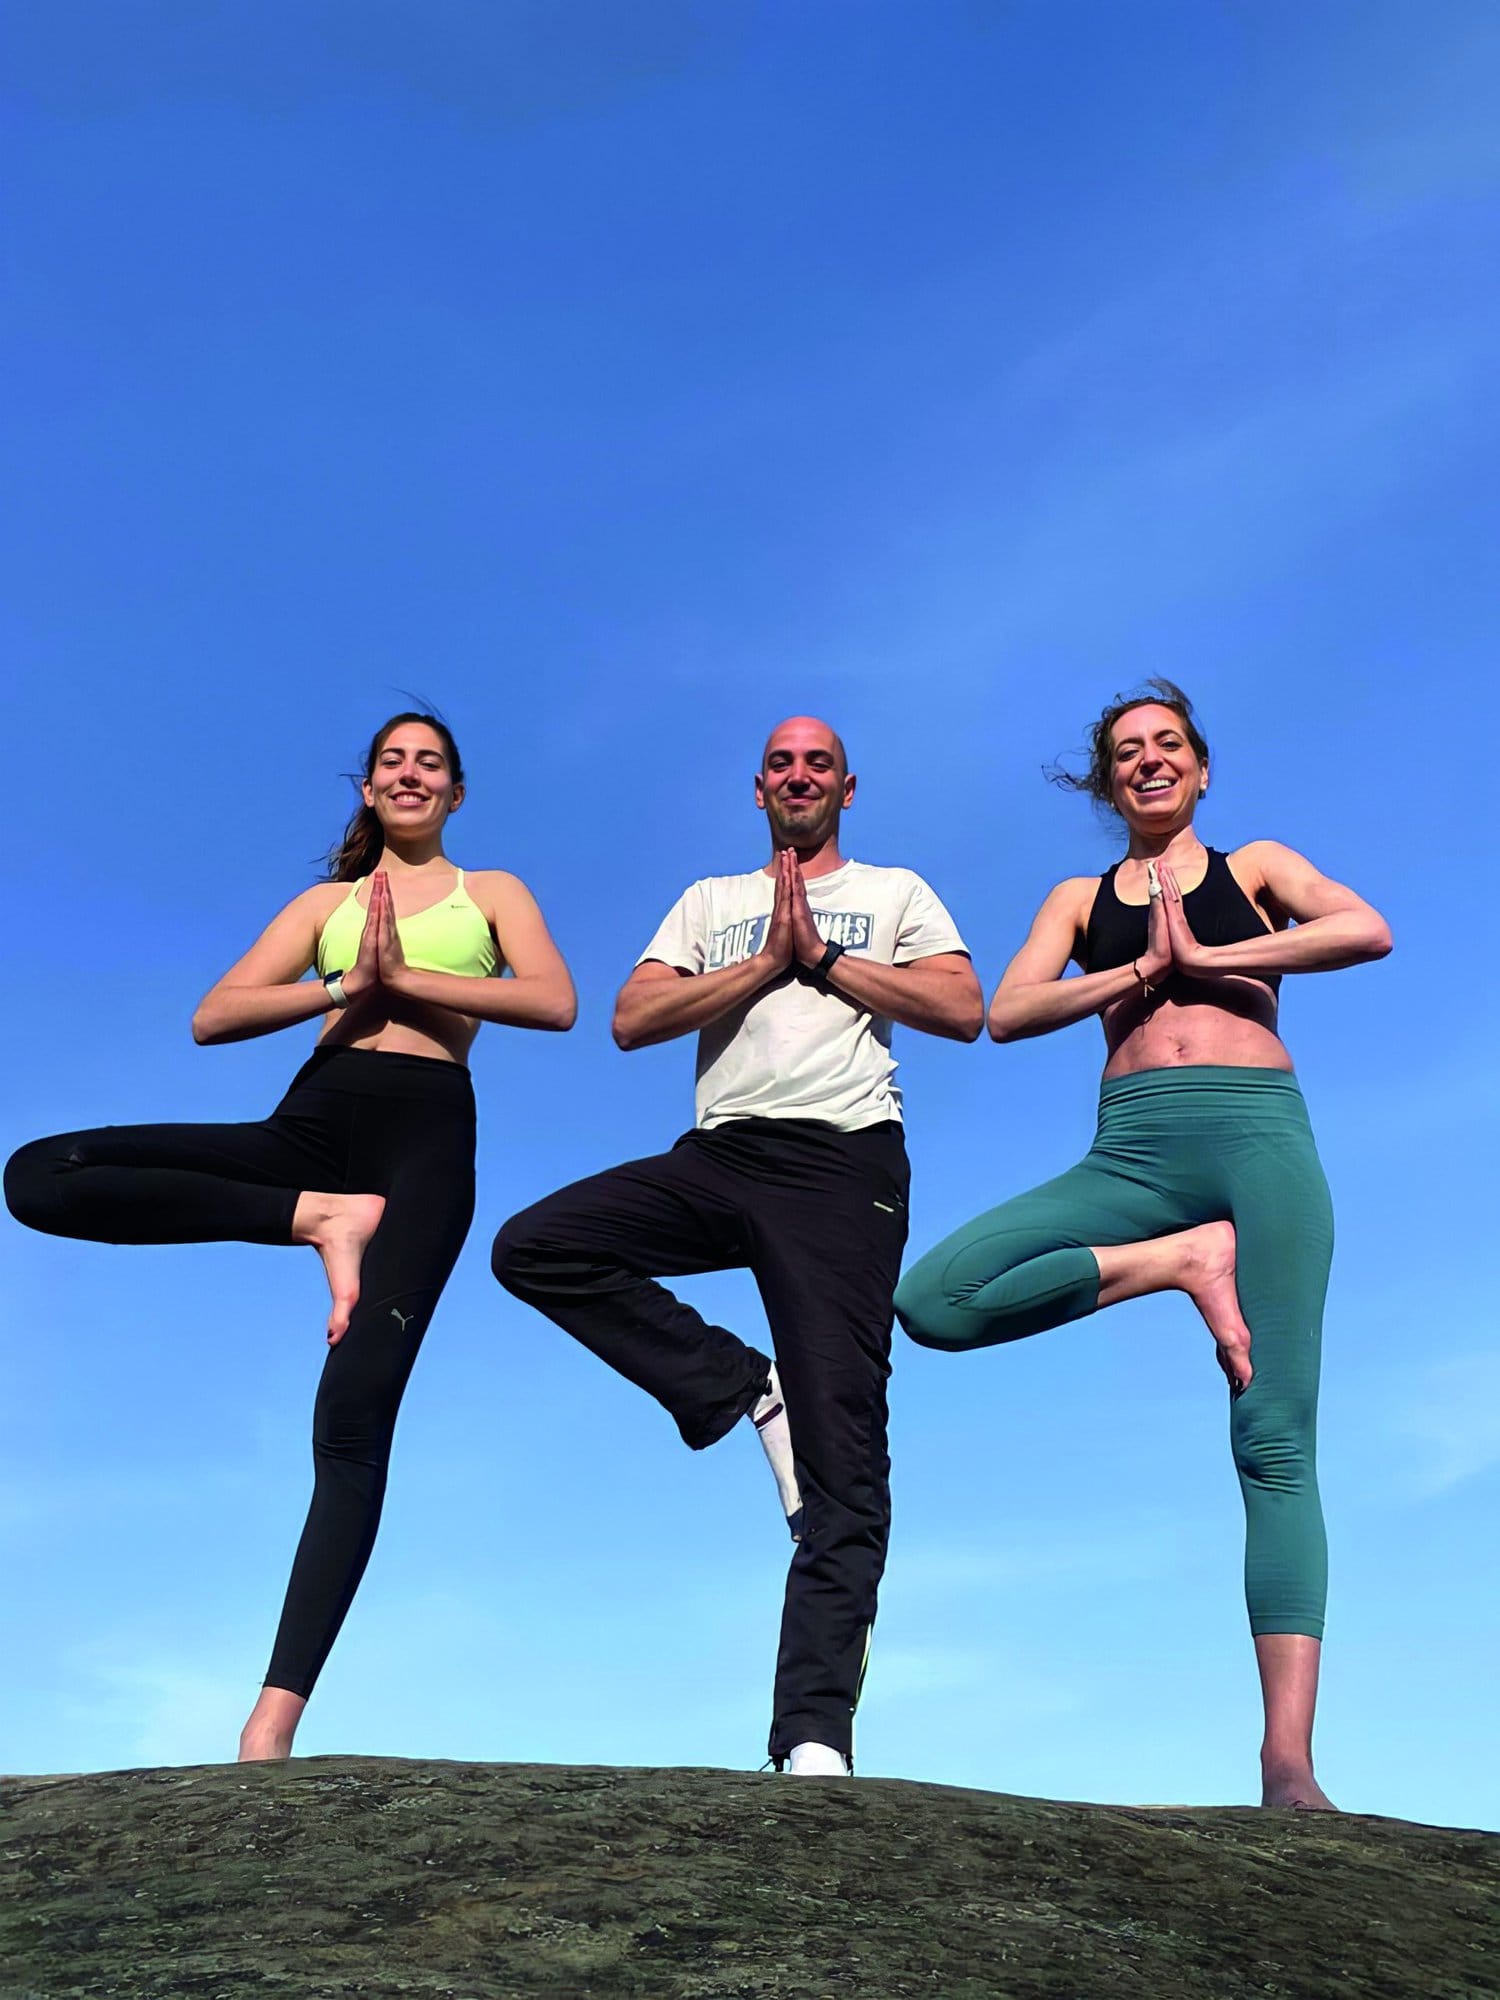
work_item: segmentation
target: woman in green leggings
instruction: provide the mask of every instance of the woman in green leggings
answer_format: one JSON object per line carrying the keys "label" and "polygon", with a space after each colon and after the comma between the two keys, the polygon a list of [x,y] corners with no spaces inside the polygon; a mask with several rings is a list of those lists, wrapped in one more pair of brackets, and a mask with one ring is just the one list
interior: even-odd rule
{"label": "woman in green leggings", "polygon": [[1038,1035],[1098,1014],[1107,1044],[1097,1135],[1085,1160],[1061,1176],[980,1216],[932,1250],[902,1278],[895,1305],[906,1331],[922,1345],[956,1351],[1016,1340],[1149,1292],[1184,1290],[1208,1323],[1231,1388],[1231,1441],[1247,1510],[1246,1588],[1267,1717],[1262,1753],[1263,1804],[1323,1808],[1331,1804],[1313,1776],[1311,1742],[1323,1624],[1327,1553],[1315,1474],[1315,1423],[1321,1319],[1333,1238],[1329,1196],[1290,1059],[1277,1033],[1277,990],[1282,973],[1328,971],[1385,955],[1392,942],[1385,922],[1367,903],[1282,844],[1259,840],[1225,855],[1204,847],[1192,825],[1208,785],[1209,753],[1186,698],[1171,682],[1150,681],[1151,693],[1112,704],[1094,728],[1089,772],[1066,780],[1118,814],[1130,836],[1126,856],[1102,877],[1070,877],[1051,891],[993,998],[988,1026],[998,1042]]}

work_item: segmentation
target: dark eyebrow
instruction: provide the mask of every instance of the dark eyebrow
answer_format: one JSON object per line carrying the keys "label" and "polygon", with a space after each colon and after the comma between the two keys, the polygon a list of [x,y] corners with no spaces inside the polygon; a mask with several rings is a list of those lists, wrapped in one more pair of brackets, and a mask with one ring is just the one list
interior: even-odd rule
{"label": "dark eyebrow", "polygon": [[[1116,753],[1133,746],[1143,743],[1146,739],[1141,733],[1137,732],[1130,735],[1116,738],[1114,746]],[[1168,736],[1184,736],[1180,725],[1163,725],[1150,733],[1151,739],[1155,740]]]}

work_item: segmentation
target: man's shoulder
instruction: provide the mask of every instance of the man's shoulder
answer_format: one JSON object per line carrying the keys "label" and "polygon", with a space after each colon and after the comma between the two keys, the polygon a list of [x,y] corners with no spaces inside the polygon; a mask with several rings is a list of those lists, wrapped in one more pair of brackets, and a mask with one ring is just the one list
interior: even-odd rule
{"label": "man's shoulder", "polygon": [[695,879],[684,891],[684,896],[699,893],[714,899],[752,893],[771,888],[771,879],[764,868],[755,868],[741,873],[711,875]]}
{"label": "man's shoulder", "polygon": [[908,867],[851,860],[847,865],[850,879],[866,882],[889,893],[908,894],[914,887],[930,891],[930,886],[920,874]]}

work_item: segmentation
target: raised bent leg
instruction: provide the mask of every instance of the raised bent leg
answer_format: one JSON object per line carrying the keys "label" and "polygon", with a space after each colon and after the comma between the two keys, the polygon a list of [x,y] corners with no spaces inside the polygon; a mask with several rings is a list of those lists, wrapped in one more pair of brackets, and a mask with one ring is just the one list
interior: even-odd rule
{"label": "raised bent leg", "polygon": [[1096,1245],[1092,1250],[1100,1273],[1098,1308],[1168,1290],[1181,1290],[1191,1298],[1215,1338],[1216,1356],[1234,1394],[1242,1393],[1252,1378],[1250,1333],[1241,1310],[1236,1283],[1237,1242],[1233,1225],[1224,1219],[1147,1241],[1124,1245]]}
{"label": "raised bent leg", "polygon": [[82,1240],[120,1244],[161,1244],[236,1240],[281,1245],[292,1243],[297,1192],[308,1186],[341,1186],[341,1167],[321,1148],[272,1120],[233,1124],[176,1124],[103,1127],[31,1142],[14,1153],[5,1170],[5,1200],[16,1219],[41,1232]]}
{"label": "raised bent leg", "polygon": [[770,1360],[729,1330],[706,1321],[654,1280],[734,1267],[749,1261],[739,1210],[708,1150],[691,1135],[667,1154],[638,1160],[568,1186],[506,1221],[495,1239],[491,1268],[501,1285],[570,1333],[610,1366],[651,1395],[668,1411],[689,1447],[702,1449],[726,1434],[765,1391]]}
{"label": "raised bent leg", "polygon": [[[1086,1316],[1113,1299],[1102,1292],[1101,1247],[1125,1245],[1141,1250],[1204,1219],[1162,1190],[1142,1184],[1089,1157],[1066,1173],[975,1218],[929,1251],[903,1277],[895,1293],[895,1313],[912,1339],[925,1346],[956,1351],[1013,1341]],[[1135,1292],[1121,1285],[1123,1263],[1111,1266],[1114,1299],[1166,1287],[1158,1282],[1137,1284]],[[1166,1270],[1175,1251],[1136,1261]]]}

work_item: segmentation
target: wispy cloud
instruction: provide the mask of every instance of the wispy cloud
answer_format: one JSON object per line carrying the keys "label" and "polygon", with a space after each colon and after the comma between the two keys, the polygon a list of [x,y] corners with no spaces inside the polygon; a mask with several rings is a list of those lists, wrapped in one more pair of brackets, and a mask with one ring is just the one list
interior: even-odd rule
{"label": "wispy cloud", "polygon": [[1008,1716],[1048,1717],[1075,1710],[1082,1698],[1074,1688],[1016,1660],[1003,1649],[944,1645],[882,1646],[877,1637],[871,1656],[862,1713],[878,1711],[885,1706],[919,1698],[963,1693],[973,1695],[986,1708],[1002,1707]]}
{"label": "wispy cloud", "polygon": [[1500,1403],[1494,1394],[1496,1362],[1493,1351],[1451,1358],[1428,1366],[1402,1394],[1399,1410],[1393,1414],[1392,1425],[1410,1451],[1409,1477],[1417,1494],[1433,1498],[1500,1465]]}
{"label": "wispy cloud", "polygon": [[985,1544],[942,1544],[903,1549],[898,1572],[901,1597],[960,1597],[973,1592],[1057,1585],[1073,1590],[1085,1583],[1138,1581],[1166,1575],[1181,1559],[1187,1540],[1182,1524],[1163,1515],[1146,1514],[1108,1533],[1060,1533],[1041,1525]]}
{"label": "wispy cloud", "polygon": [[29,1536],[42,1527],[93,1528],[99,1521],[138,1516],[181,1514],[186,1492],[201,1506],[207,1498],[232,1498],[255,1489],[253,1475],[243,1466],[186,1463],[164,1467],[127,1465],[108,1472],[90,1473],[73,1468],[64,1473],[34,1471],[0,1480],[0,1536]]}
{"label": "wispy cloud", "polygon": [[64,1718],[90,1759],[102,1748],[108,1761],[128,1766],[157,1766],[226,1761],[233,1757],[240,1727],[257,1692],[242,1658],[236,1667],[133,1652],[117,1642],[90,1648],[75,1658],[72,1690],[61,1705]]}

